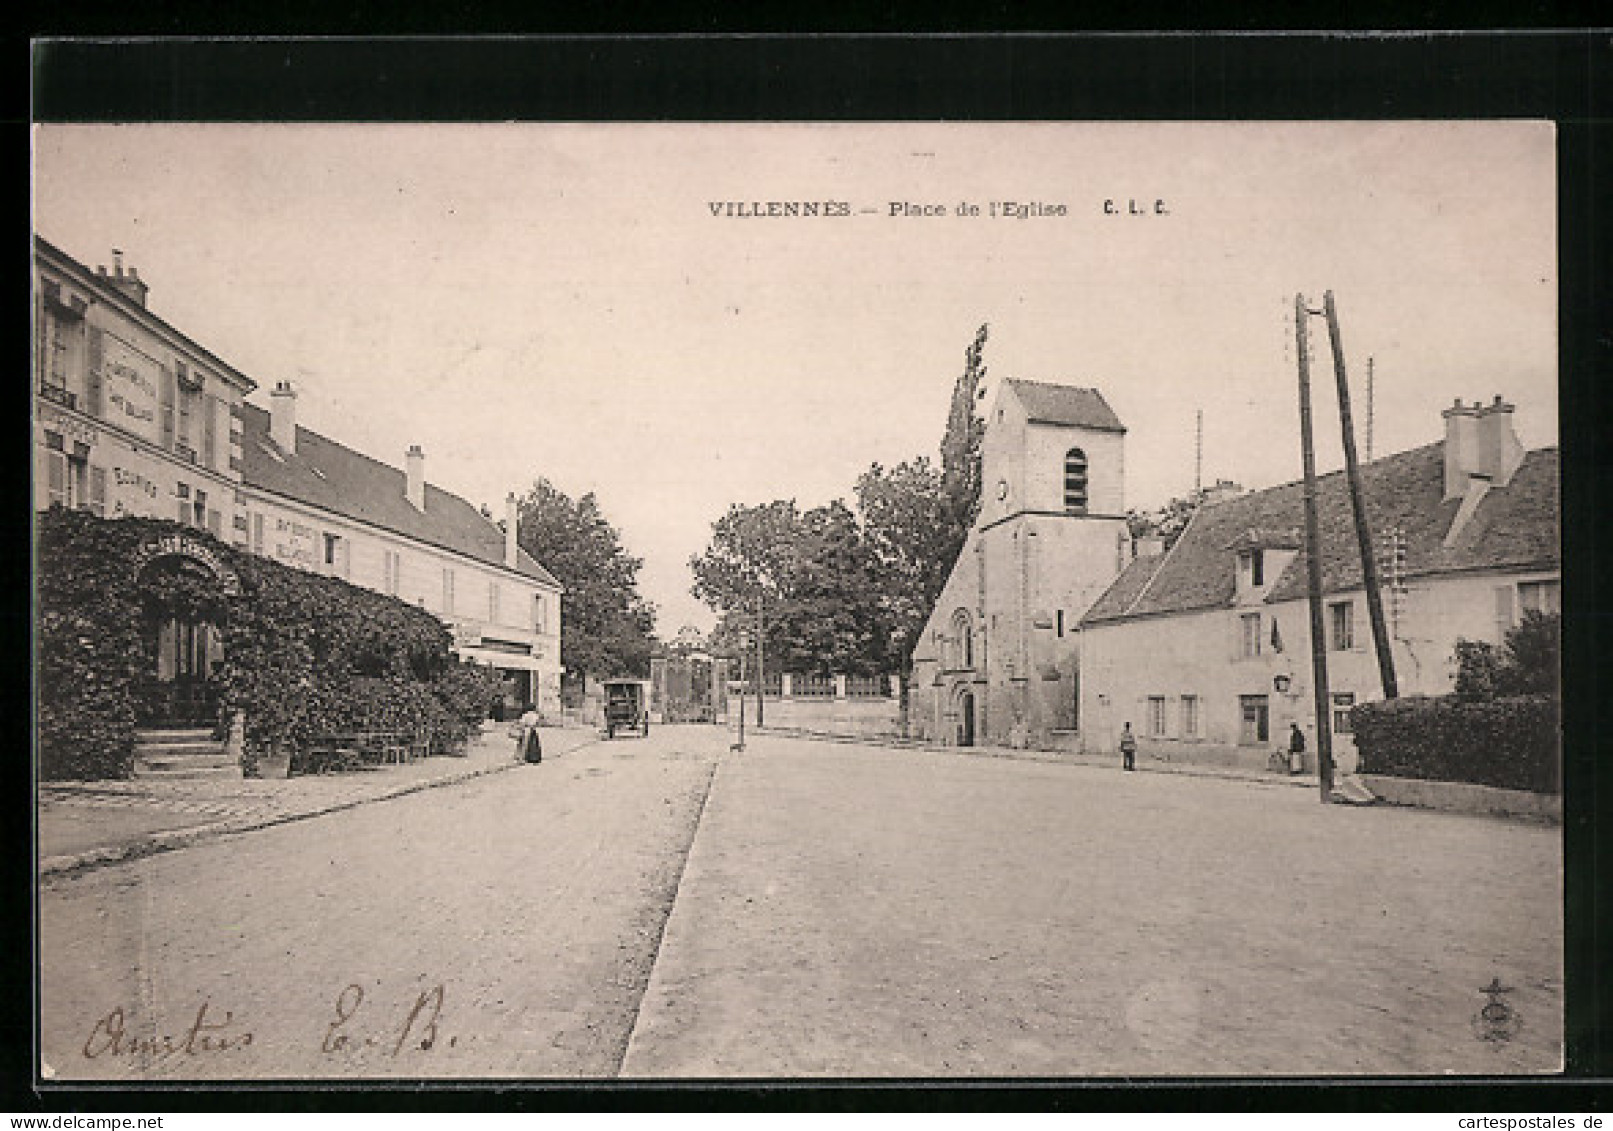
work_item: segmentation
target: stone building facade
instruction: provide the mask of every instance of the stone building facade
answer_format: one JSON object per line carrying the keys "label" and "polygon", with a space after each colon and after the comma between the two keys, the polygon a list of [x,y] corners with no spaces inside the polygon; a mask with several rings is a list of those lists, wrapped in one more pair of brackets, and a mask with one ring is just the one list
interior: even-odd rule
{"label": "stone building facade", "polygon": [[[412,448],[400,471],[295,424],[295,390],[277,385],[268,411],[246,402],[256,383],[148,309],[149,285],[115,256],[114,268],[91,270],[37,236],[34,245],[33,503],[37,510],[59,505],[113,518],[127,515],[177,520],[244,549],[410,601],[433,612],[453,630],[458,654],[501,669],[510,706],[531,702],[558,714],[562,586],[516,544],[513,496],[506,500],[505,531],[460,497],[426,483],[423,452]],[[205,684],[221,656],[220,634],[210,625],[169,623],[159,629],[151,687],[170,688],[178,681]]]}

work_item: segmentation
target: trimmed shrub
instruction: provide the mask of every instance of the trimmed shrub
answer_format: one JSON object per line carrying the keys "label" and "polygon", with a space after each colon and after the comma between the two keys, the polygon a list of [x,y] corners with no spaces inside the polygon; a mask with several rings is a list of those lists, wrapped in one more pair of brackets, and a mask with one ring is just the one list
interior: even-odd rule
{"label": "trimmed shrub", "polygon": [[1520,696],[1468,702],[1453,695],[1438,697],[1418,696],[1359,704],[1352,709],[1351,720],[1361,773],[1469,783],[1544,793],[1560,793],[1559,702],[1552,696]]}

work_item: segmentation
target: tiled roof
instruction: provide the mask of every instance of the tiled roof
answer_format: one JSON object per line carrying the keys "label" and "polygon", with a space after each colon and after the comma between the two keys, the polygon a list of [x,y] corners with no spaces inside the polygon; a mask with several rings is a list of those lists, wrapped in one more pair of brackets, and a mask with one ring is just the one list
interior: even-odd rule
{"label": "tiled roof", "polygon": [[1008,379],[1004,385],[1012,390],[1026,410],[1029,419],[1034,422],[1077,425],[1095,430],[1125,432],[1124,427],[1100,393],[1094,389],[1016,379]]}
{"label": "tiled roof", "polygon": [[1155,575],[1164,558],[1162,553],[1135,558],[1088,611],[1083,619],[1089,621],[1112,619],[1123,615],[1131,604],[1138,598]]}
{"label": "tiled roof", "polygon": [[[1397,527],[1403,532],[1408,578],[1491,569],[1559,568],[1559,456],[1555,447],[1530,451],[1508,486],[1490,490],[1451,548],[1442,544],[1462,499],[1443,500],[1444,444],[1440,442],[1363,465],[1361,473],[1369,525],[1377,542]],[[1235,593],[1236,548],[1250,532],[1304,530],[1303,484],[1295,482],[1205,505],[1198,511],[1144,589],[1123,573],[1082,620],[1087,623],[1231,606]],[[1358,589],[1362,583],[1359,553],[1345,475],[1336,471],[1318,480],[1318,511],[1324,592]],[[1304,598],[1307,591],[1307,555],[1302,546],[1280,578],[1273,580],[1266,601],[1277,602]]]}
{"label": "tiled roof", "polygon": [[[498,567],[504,566],[504,533],[465,499],[426,483],[424,512],[418,510],[407,500],[405,472],[361,454],[299,425],[294,455],[282,452],[270,438],[270,412],[252,404],[241,404],[244,486],[261,489]],[[554,586],[560,583],[523,550],[518,551],[517,573]]]}

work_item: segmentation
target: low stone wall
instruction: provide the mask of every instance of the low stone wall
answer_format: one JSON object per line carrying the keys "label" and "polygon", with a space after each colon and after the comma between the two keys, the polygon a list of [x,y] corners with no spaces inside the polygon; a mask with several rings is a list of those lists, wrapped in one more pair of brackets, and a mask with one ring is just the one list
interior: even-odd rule
{"label": "low stone wall", "polygon": [[[871,738],[899,735],[899,704],[895,698],[770,698],[765,700],[762,711],[766,725],[817,733]],[[753,695],[744,702],[746,724],[753,727],[757,721],[757,704]],[[728,717],[730,721],[738,719],[739,699],[731,697],[728,704]]]}
{"label": "low stone wall", "polygon": [[1480,815],[1527,818],[1554,822],[1561,822],[1561,796],[1498,788],[1474,784],[1363,774],[1358,778],[1382,803]]}

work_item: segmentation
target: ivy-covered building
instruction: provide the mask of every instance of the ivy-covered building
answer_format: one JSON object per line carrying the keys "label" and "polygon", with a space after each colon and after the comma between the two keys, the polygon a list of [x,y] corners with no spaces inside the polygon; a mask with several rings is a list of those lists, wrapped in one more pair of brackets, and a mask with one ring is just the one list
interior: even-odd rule
{"label": "ivy-covered building", "polygon": [[[512,497],[503,530],[470,503],[425,481],[423,454],[412,448],[399,470],[295,424],[293,390],[277,385],[268,410],[246,403],[257,383],[156,314],[147,304],[149,285],[114,252],[114,268],[92,270],[43,239],[34,238],[34,377],[33,384],[34,506],[87,511],[103,518],[161,519],[204,532],[225,545],[396,597],[436,615],[452,631],[456,653],[499,669],[508,707],[531,703],[559,709],[561,587],[544,568],[516,546]],[[141,718],[152,725],[206,722],[215,711],[225,634],[206,619],[170,617],[150,627],[149,666],[141,681]]]}

